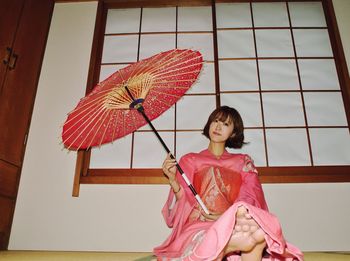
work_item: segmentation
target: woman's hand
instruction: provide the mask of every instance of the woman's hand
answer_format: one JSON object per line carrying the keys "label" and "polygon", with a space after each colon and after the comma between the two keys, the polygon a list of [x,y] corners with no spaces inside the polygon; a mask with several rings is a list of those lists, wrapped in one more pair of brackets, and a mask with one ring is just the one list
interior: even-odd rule
{"label": "woman's hand", "polygon": [[170,153],[169,153],[163,163],[162,168],[163,172],[168,179],[169,179],[169,183],[173,183],[175,181],[176,173],[176,163],[177,165],[176,159],[172,159],[170,156]]}
{"label": "woman's hand", "polygon": [[181,187],[180,185],[176,179],[176,163],[177,165],[176,159],[172,159],[169,153],[163,163],[162,168],[164,175],[168,178],[170,186],[175,194],[177,199],[180,198],[181,194],[180,189],[181,191]]}
{"label": "woman's hand", "polygon": [[216,220],[222,215],[218,213],[213,213],[207,214],[204,212],[200,213],[202,214],[202,217],[203,215],[206,219],[207,220],[215,221]]}

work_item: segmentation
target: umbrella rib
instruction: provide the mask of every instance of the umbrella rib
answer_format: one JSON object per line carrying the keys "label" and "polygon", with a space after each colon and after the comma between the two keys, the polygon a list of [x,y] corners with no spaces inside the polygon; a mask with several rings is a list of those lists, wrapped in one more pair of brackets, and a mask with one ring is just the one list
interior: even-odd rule
{"label": "umbrella rib", "polygon": [[[196,67],[199,65],[197,64],[193,64],[179,68],[177,68],[165,71],[160,71],[156,73],[152,74],[156,77],[162,76],[167,74],[174,73],[176,74],[174,75],[178,75],[176,73],[179,71],[181,71],[185,69],[187,69],[191,67]],[[198,70],[191,71],[190,73],[196,72],[200,72],[200,69],[196,69]]]}
{"label": "umbrella rib", "polygon": [[146,65],[147,65],[151,64],[153,60],[156,60],[159,56],[161,54],[158,54],[154,56],[154,57],[147,60],[142,63],[137,63],[135,64],[132,72],[130,73],[130,77],[132,77],[136,75],[138,75],[142,73],[144,73],[144,71],[142,71],[146,68],[147,69]]}
{"label": "umbrella rib", "polygon": [[[101,107],[100,108],[93,113],[94,114],[89,115],[89,119],[88,117],[89,122],[88,123],[82,131],[80,131],[80,133],[84,132],[90,125],[95,118],[101,113],[101,111],[105,110],[105,108]],[[80,125],[75,131],[71,133],[67,139],[64,140],[68,141],[72,136],[72,135],[76,134],[77,131],[79,131],[80,127],[84,125]],[[69,144],[73,144],[79,137],[79,134],[71,143]],[[85,121],[82,123],[86,123],[88,121]],[[79,146],[78,150],[80,148]],[[71,147],[70,145],[69,148]]]}
{"label": "umbrella rib", "polygon": [[[132,101],[130,97],[126,95],[119,95],[117,96],[118,95],[114,96],[114,100],[110,100],[109,103],[111,105],[119,106],[119,105],[127,103],[130,104]],[[122,93],[125,94],[126,94],[126,92]]]}
{"label": "umbrella rib", "polygon": [[[84,114],[83,117],[82,117],[76,121],[74,121],[74,123],[67,129],[62,133],[63,135],[67,132],[68,132],[74,127],[82,121],[86,119],[84,118],[88,118],[91,117],[91,114]],[[73,117],[69,119],[65,122],[65,125],[69,123],[75,119],[83,113],[88,109],[95,110],[93,109],[98,108],[101,106],[98,104],[96,104],[95,108],[92,106],[83,111],[81,111]]]}
{"label": "umbrella rib", "polygon": [[[77,135],[75,139],[73,141],[69,142],[68,142],[71,138],[75,136],[76,133],[80,133],[84,132],[86,128],[90,125],[91,121],[89,123],[88,121],[84,121],[76,130],[71,133],[70,134],[65,140],[64,144],[68,143],[70,144],[68,148],[70,148],[77,139],[78,139],[79,135]],[[84,123],[85,123],[87,122],[87,124],[81,131],[81,126],[82,128]],[[99,111],[96,111],[95,114],[97,113],[97,115]],[[90,117],[91,119],[91,114]]]}
{"label": "umbrella rib", "polygon": [[[90,147],[96,136],[104,122],[104,119],[109,116],[108,115],[106,116],[104,115],[109,114],[110,110],[105,110],[99,119],[103,118],[102,119],[101,121],[100,119],[100,123],[97,129],[97,130],[94,131],[94,135],[91,137],[89,145],[86,147]],[[96,122],[96,124],[92,127],[94,128],[91,128],[88,134],[90,134],[93,129],[94,129],[98,122]],[[103,139],[102,140],[103,136],[100,141],[100,146],[101,144],[101,143]],[[106,127],[105,131],[107,129]],[[82,141],[81,145],[83,143]]]}
{"label": "umbrella rib", "polygon": [[150,74],[152,75],[158,72],[163,72],[161,71],[169,70],[169,68],[173,68],[168,66],[169,65],[174,62],[172,62],[166,61],[162,63],[160,62],[162,61],[158,61],[155,65],[154,63],[153,66],[149,66],[143,69],[146,69],[141,72],[144,73]]}
{"label": "umbrella rib", "polygon": [[137,128],[135,121],[136,123],[135,115],[133,114],[131,114],[133,121],[132,120],[133,128],[134,129],[136,130],[137,129],[136,126]]}
{"label": "umbrella rib", "polygon": [[[113,129],[112,139],[112,143],[113,142],[115,138],[116,128],[115,126]],[[114,110],[113,111],[113,115],[117,115],[116,118],[115,122],[118,122],[118,117],[119,115],[115,113],[118,111]]]}
{"label": "umbrella rib", "polygon": [[[189,63],[189,62],[193,60],[197,60],[200,58],[197,56],[190,58],[192,59],[187,59],[187,56],[177,59],[179,57],[173,56],[175,57],[171,57],[171,59],[164,63],[159,65],[158,67],[154,66],[152,71],[151,69],[150,72],[151,73],[158,71],[160,70],[158,68],[169,70],[169,67],[171,70],[174,66],[175,68],[183,64]],[[189,55],[194,55],[191,53],[189,53]],[[201,65],[201,61],[197,63],[200,63]],[[182,55],[177,55],[180,56]]]}
{"label": "umbrella rib", "polygon": [[162,100],[156,100],[159,102],[164,104],[168,107],[171,107],[173,104],[168,103]]}
{"label": "umbrella rib", "polygon": [[[157,60],[159,65],[163,60],[168,59],[166,58],[170,56],[177,50],[174,50],[170,52],[167,55],[163,55],[164,56],[160,58],[162,59],[159,59],[157,58],[163,54],[161,53],[160,53],[147,60],[147,61],[141,64],[141,63],[138,64],[134,67],[136,67],[131,74],[131,76],[135,76],[134,75],[146,72],[149,73],[149,71],[147,70],[143,71],[143,69],[152,69],[152,67],[146,67],[146,65],[152,64],[154,60]],[[140,68],[141,69],[137,71],[138,68]],[[156,67],[155,65],[153,68]],[[157,66],[157,63],[156,64]]]}
{"label": "umbrella rib", "polygon": [[122,70],[118,70],[118,72],[122,80],[123,83],[125,80],[122,74]]}
{"label": "umbrella rib", "polygon": [[[169,89],[167,88],[176,89],[191,89],[187,86],[156,86],[150,90],[151,92],[151,90],[160,92],[160,93],[168,95],[172,95],[170,94],[166,91],[163,89]],[[182,96],[181,94],[180,98]]]}
{"label": "umbrella rib", "polygon": [[102,140],[103,142],[106,133],[108,129],[111,122],[111,118],[113,113],[111,112],[114,112],[110,110],[109,113],[109,117],[107,125],[104,130],[103,134],[100,141],[99,146],[103,145],[102,144]]}
{"label": "umbrella rib", "polygon": [[193,83],[197,80],[192,78],[190,79],[181,79],[177,80],[175,79],[163,80],[154,82],[153,85],[162,85],[166,84],[173,85],[174,83],[178,83],[189,82]]}
{"label": "umbrella rib", "polygon": [[[199,57],[192,57],[192,58],[184,60],[180,60],[170,61],[163,67],[169,69],[167,68],[179,67],[181,65],[186,64],[192,61],[195,61],[199,59]],[[195,65],[202,62],[200,61],[202,60],[199,61],[193,64]]]}
{"label": "umbrella rib", "polygon": [[187,79],[171,80],[167,80],[163,79],[156,81],[155,80],[153,85],[164,84],[170,83],[185,82],[192,82],[192,83],[196,81],[196,79],[190,78],[192,79]]}
{"label": "umbrella rib", "polygon": [[[153,60],[157,60],[158,56],[162,54],[162,53],[159,54],[150,59],[145,63],[139,65],[142,69],[136,73],[145,72],[149,73],[151,74],[163,68],[165,68],[172,63],[176,63],[172,66],[177,66],[177,61],[180,60],[179,57],[184,56],[186,56],[180,59],[185,59],[190,55],[194,55],[188,50],[184,51],[186,52],[181,52],[172,56],[173,52],[174,53],[179,51],[176,49],[164,56],[153,65],[155,66],[147,67],[145,66],[151,64],[152,64]],[[141,70],[145,68],[148,70],[143,71]],[[170,56],[170,60],[166,60],[169,56]],[[198,57],[196,57],[192,59],[198,59]],[[190,61],[191,60],[186,60],[186,62]],[[163,60],[165,60],[166,61],[164,63]],[[188,53],[188,55],[184,55]],[[137,73],[133,74],[134,75]]]}
{"label": "umbrella rib", "polygon": [[181,90],[185,90],[186,92],[186,89],[190,89],[191,88],[187,85],[183,85],[179,86],[175,85],[175,83],[171,84],[173,85],[166,85],[158,84],[153,86],[152,89],[165,90],[172,89],[177,90],[175,89]]}
{"label": "umbrella rib", "polygon": [[[82,140],[79,146],[77,147],[80,148],[81,148],[82,144],[86,141],[88,140],[89,134],[93,131],[95,127],[99,122],[100,121],[96,121],[94,125],[93,125],[85,136],[86,136],[86,138]],[[92,143],[93,139],[96,135],[98,131],[99,130],[95,131],[94,136],[90,139],[90,143],[88,147],[87,145],[87,148],[90,147],[91,143]],[[107,111],[105,110],[99,110],[102,111],[102,115],[99,115],[99,118],[106,114]],[[95,120],[97,116],[96,114],[96,117],[94,117]],[[92,122],[94,121],[90,121],[90,123]],[[86,126],[86,127],[90,125],[90,124]],[[75,138],[74,143],[76,140]],[[103,121],[100,122],[103,123]],[[86,129],[85,127],[84,131]]]}
{"label": "umbrella rib", "polygon": [[81,109],[71,112],[77,112],[75,116],[67,120],[65,123],[66,124],[70,123],[72,121],[82,114],[83,114],[85,115],[84,116],[80,118],[80,119],[70,126],[71,127],[67,129],[62,133],[64,134],[68,131],[73,127],[77,125],[78,123],[86,118],[92,116],[89,114],[84,114],[85,112],[90,109],[92,110],[93,109],[98,108],[102,105],[100,104],[92,104],[96,106],[90,106],[84,109],[85,110],[79,110]]}
{"label": "umbrella rib", "polygon": [[125,111],[123,111],[122,116],[123,130],[123,135],[126,135],[125,120]]}
{"label": "umbrella rib", "polygon": [[[75,116],[66,121],[66,123],[68,123],[73,120],[77,117],[84,113],[88,110],[94,107],[95,103],[99,102],[106,99],[106,98],[105,94],[104,96],[100,96],[96,98],[90,102],[83,105],[78,109],[80,110],[73,110],[70,114],[74,112],[77,112]],[[115,105],[117,106],[121,104],[129,103],[131,102],[130,98],[128,99],[124,96],[118,96],[119,100],[118,99],[119,103],[117,102],[110,102],[111,105]],[[82,119],[88,116],[88,115],[85,114],[85,117],[82,117]],[[76,122],[73,126],[71,127],[75,126]],[[98,104],[96,105],[101,105],[99,104]],[[110,91],[109,89],[108,91]]]}
{"label": "umbrella rib", "polygon": [[[168,77],[172,77],[184,75],[189,74],[198,73],[201,71],[199,67],[199,69],[195,69],[199,66],[196,64],[192,64],[185,67],[177,68],[171,70],[163,71],[159,71],[156,73],[152,74],[153,77],[159,76]],[[191,68],[189,67],[194,67],[194,69],[190,71],[185,71],[182,70],[186,69]],[[181,72],[179,73],[176,71],[180,71]],[[166,76],[163,76],[164,75]]]}
{"label": "umbrella rib", "polygon": [[[168,81],[165,79],[171,78],[169,79],[174,78],[181,76],[185,76],[191,73],[185,72],[185,73],[181,73],[173,75],[166,75],[162,77],[157,78],[153,81],[155,82],[164,81]],[[186,80],[191,80],[195,81],[197,77],[193,76]],[[198,72],[199,74],[200,70],[196,70],[194,71],[193,72],[193,73],[197,73]],[[177,81],[185,80],[187,79],[177,79]]]}
{"label": "umbrella rib", "polygon": [[172,94],[165,92],[159,91],[152,89],[151,88],[150,93],[151,91],[161,94],[163,94],[177,98],[179,98],[183,96],[181,95]]}
{"label": "umbrella rib", "polygon": [[[105,96],[99,95],[101,96],[99,96],[88,102],[82,105],[81,106],[79,109],[75,109],[69,113],[67,114],[69,115],[73,113],[73,112],[77,112],[78,110],[82,113],[83,112],[85,112],[85,110],[89,109],[94,105],[104,99],[105,99]],[[68,122],[74,119],[76,116],[75,117],[71,118]],[[77,116],[79,116],[80,112],[79,114]],[[110,91],[109,89],[108,91]],[[91,104],[92,106],[90,106]]]}

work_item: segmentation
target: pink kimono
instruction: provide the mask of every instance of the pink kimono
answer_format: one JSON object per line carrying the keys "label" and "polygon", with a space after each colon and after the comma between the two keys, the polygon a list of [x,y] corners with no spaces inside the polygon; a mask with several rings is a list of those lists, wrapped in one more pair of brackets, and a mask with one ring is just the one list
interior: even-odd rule
{"label": "pink kimono", "polygon": [[[161,260],[206,260],[211,261],[217,258],[226,245],[230,238],[234,227],[237,208],[244,205],[250,214],[264,231],[267,245],[263,260],[303,260],[303,254],[295,247],[284,240],[278,219],[268,211],[263,192],[256,170],[249,156],[242,154],[233,154],[226,152],[218,159],[207,150],[197,153],[190,153],[181,158],[179,163],[207,207],[211,213],[223,214],[215,221],[208,221],[200,214],[201,210],[191,191],[183,180],[179,173],[177,178],[183,190],[180,198],[176,202],[174,192],[170,190],[169,195],[162,212],[168,226],[173,228],[171,234],[163,244],[153,249],[155,254]],[[227,260],[233,261],[240,260],[240,253],[235,253],[227,257]]]}

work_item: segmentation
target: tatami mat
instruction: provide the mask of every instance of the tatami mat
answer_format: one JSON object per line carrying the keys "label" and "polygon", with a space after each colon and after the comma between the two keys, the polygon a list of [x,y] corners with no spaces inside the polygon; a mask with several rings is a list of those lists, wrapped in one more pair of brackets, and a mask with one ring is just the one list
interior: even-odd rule
{"label": "tatami mat", "polygon": [[[7,261],[156,261],[155,257],[150,253],[120,253],[98,252],[66,252],[44,251],[0,251],[0,261],[6,260]],[[305,261],[350,261],[350,252],[323,252],[325,253],[317,252],[305,252]]]}

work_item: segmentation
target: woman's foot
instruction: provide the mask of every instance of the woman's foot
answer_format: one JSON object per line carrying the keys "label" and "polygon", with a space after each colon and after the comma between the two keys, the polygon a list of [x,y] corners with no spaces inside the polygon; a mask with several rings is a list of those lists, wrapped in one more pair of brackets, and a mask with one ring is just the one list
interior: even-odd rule
{"label": "woman's foot", "polygon": [[237,251],[245,252],[249,252],[253,250],[257,246],[265,245],[265,233],[260,227],[257,223],[248,212],[244,206],[240,206],[237,210],[236,215],[236,222],[233,230],[232,235],[229,241],[225,252],[227,253]]}

